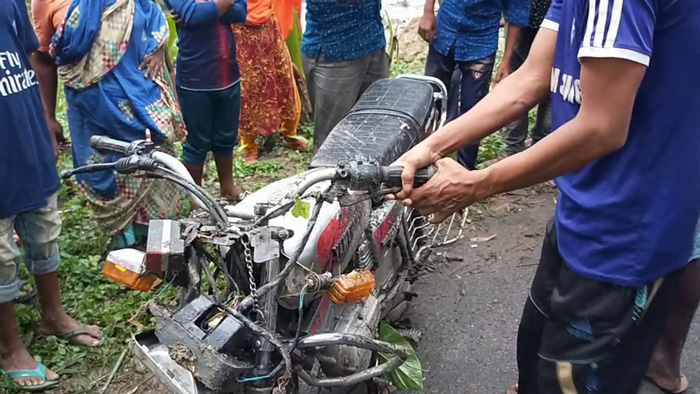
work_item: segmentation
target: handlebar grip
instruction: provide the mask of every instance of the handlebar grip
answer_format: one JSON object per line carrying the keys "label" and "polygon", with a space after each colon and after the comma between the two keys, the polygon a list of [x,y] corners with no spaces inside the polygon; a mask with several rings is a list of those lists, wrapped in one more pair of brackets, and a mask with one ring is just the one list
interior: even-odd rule
{"label": "handlebar grip", "polygon": [[90,139],[90,146],[94,149],[100,152],[105,153],[112,153],[125,156],[131,154],[132,144],[107,137],[103,136],[92,136]]}
{"label": "handlebar grip", "polygon": [[[403,171],[403,166],[389,166],[391,167],[386,167],[385,174],[383,181],[388,187],[402,187],[402,180],[401,176]],[[423,186],[437,173],[437,167],[432,165],[419,170],[415,173],[413,186],[416,188]]]}

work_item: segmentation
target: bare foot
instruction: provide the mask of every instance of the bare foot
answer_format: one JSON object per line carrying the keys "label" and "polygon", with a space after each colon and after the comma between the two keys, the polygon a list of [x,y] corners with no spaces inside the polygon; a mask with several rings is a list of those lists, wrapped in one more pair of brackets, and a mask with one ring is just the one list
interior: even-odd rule
{"label": "bare foot", "polygon": [[[0,363],[4,371],[9,372],[21,370],[35,370],[38,366],[38,362],[32,358],[32,357],[23,346],[22,348],[11,351],[6,354],[3,353],[0,358]],[[40,377],[23,377],[13,379],[15,383],[21,386],[34,386],[43,384],[45,381]],[[46,369],[46,377],[48,381],[55,381],[59,379],[59,375],[48,369]]]}
{"label": "bare foot", "polygon": [[653,375],[649,372],[646,377],[655,385],[662,389],[666,392],[673,393],[682,393],[688,390],[690,386],[688,378],[684,375],[681,374],[680,377],[671,377],[667,374]]}
{"label": "bare foot", "polygon": [[506,390],[506,394],[518,394],[518,386],[517,384],[512,386]]}
{"label": "bare foot", "polygon": [[294,136],[296,137],[284,137],[284,145],[288,148],[294,150],[305,150],[308,148],[308,144],[302,137],[298,137]]}
{"label": "bare foot", "polygon": [[84,327],[86,332],[67,338],[72,344],[90,347],[96,347],[100,345],[102,337],[101,331],[99,327],[92,325],[84,325],[71,317],[64,313],[60,316],[56,317],[43,316],[40,326],[40,331],[45,335],[53,335],[60,336],[74,332],[78,332]]}
{"label": "bare foot", "polygon": [[234,183],[232,187],[228,190],[221,190],[221,196],[226,199],[234,201],[239,201],[241,196],[244,192],[244,190],[239,186]]}

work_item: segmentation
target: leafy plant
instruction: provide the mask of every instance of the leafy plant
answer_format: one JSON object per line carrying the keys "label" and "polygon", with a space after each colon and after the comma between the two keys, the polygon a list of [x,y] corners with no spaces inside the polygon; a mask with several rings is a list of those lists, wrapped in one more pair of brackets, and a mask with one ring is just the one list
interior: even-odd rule
{"label": "leafy plant", "polygon": [[292,211],[292,215],[297,218],[301,217],[307,219],[309,218],[310,210],[310,203],[302,200],[298,195],[295,199],[294,205]]}
{"label": "leafy plant", "polygon": [[[386,378],[394,384],[399,390],[423,390],[423,379],[424,381],[422,366],[414,349],[408,341],[395,329],[387,323],[380,323],[379,340],[404,348],[408,354],[407,360],[395,370],[387,374]],[[389,354],[379,353],[379,358],[382,363],[386,362],[394,356]]]}

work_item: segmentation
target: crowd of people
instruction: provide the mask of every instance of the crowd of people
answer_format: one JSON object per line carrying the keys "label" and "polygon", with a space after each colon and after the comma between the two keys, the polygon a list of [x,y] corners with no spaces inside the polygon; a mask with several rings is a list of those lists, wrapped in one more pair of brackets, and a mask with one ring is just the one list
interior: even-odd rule
{"label": "crowd of people", "polygon": [[[691,86],[693,61],[700,60],[700,47],[691,39],[700,35],[700,10],[689,0],[507,0],[442,0],[437,11],[434,0],[427,0],[417,33],[430,44],[424,72],[448,86],[448,125],[403,156],[405,187],[394,198],[440,220],[472,203],[496,194],[556,178],[561,193],[554,221],[548,226],[540,263],[522,317],[518,341],[519,383],[508,391],[524,394],[571,392],[634,393],[644,377],[668,392],[684,392],[690,384],[680,371],[680,354],[700,297],[698,289],[700,245],[691,250],[700,211],[698,112],[700,98]],[[182,161],[196,183],[201,184],[209,155],[215,160],[222,198],[235,203],[244,193],[234,180],[234,150],[239,144],[247,162],[259,160],[258,137],[280,131],[285,148],[307,150],[307,141],[297,134],[305,93],[299,88],[299,75],[303,75],[314,116],[314,152],[372,82],[390,75],[380,0],[307,1],[300,62],[295,62],[286,43],[300,23],[302,0],[166,0],[162,5],[152,0],[33,0],[29,10],[23,0],[0,1],[0,183],[0,367],[18,388],[37,390],[57,385],[59,376],[31,357],[19,334],[13,305],[21,290],[18,274],[20,255],[14,234],[23,242],[25,263],[36,280],[42,316],[41,331],[83,346],[100,346],[101,329],[68,317],[60,302],[58,238],[62,227],[56,197],[59,187],[55,158],[70,143],[74,166],[116,159],[90,149],[90,136],[103,135],[125,141],[150,139],[172,153],[176,141],[184,141]],[[130,247],[145,235],[149,219],[179,217],[182,204],[180,192],[168,182],[107,172],[79,175],[77,180],[99,223],[113,236],[112,247]],[[477,170],[479,139],[506,126],[506,154],[486,169]],[[440,168],[437,176],[421,189],[411,188],[414,170],[434,163]],[[65,92],[70,141],[66,138],[56,113],[59,81]],[[169,54],[170,17],[176,25],[178,53],[174,65]],[[537,105],[537,116],[528,150],[528,111]],[[501,26],[506,28],[502,63],[495,68]],[[457,151],[457,162],[444,157]],[[661,101],[657,91],[670,92]]]}

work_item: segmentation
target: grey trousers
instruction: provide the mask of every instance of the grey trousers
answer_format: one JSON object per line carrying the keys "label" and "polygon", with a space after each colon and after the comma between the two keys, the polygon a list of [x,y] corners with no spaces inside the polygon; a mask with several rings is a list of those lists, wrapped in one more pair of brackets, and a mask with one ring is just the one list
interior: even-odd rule
{"label": "grey trousers", "polygon": [[[506,153],[510,155],[518,153],[525,149],[525,141],[528,134],[529,122],[528,115],[526,114],[509,125],[506,140]],[[534,127],[531,132],[533,144],[547,136],[551,131],[552,126],[551,113],[551,99],[549,98],[539,104],[537,108],[537,115]],[[523,64],[529,53],[530,48],[537,32],[537,29],[526,27],[522,27],[519,39],[514,50],[510,66],[512,72],[518,69]]]}
{"label": "grey trousers", "polygon": [[335,126],[352,108],[358,99],[371,84],[377,80],[389,77],[389,63],[387,53],[382,49],[364,57],[354,60],[333,62],[324,60],[322,57],[315,59],[303,56],[303,64],[307,82],[310,101],[314,111],[314,153],[320,147]]}

